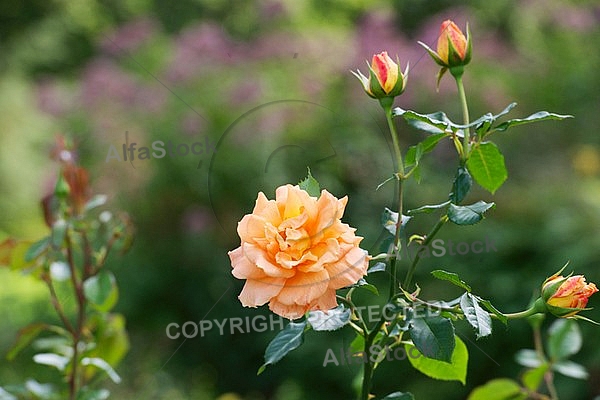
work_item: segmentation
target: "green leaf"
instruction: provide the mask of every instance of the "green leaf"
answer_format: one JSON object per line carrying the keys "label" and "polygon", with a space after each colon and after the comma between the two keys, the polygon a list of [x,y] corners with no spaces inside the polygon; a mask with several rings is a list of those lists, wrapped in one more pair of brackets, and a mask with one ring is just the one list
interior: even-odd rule
{"label": "green leaf", "polygon": [[[86,326],[89,330],[94,332],[96,346],[85,354],[89,357],[100,358],[106,361],[112,366],[117,366],[127,353],[130,347],[130,343],[125,324],[125,319],[122,314],[112,313],[108,314],[104,313],[96,313],[88,319]],[[94,371],[90,371],[91,376]]]}
{"label": "green leaf", "polygon": [[548,356],[554,361],[566,359],[575,354],[580,350],[583,342],[580,330],[575,320],[567,319],[557,319],[550,327],[548,331]]}
{"label": "green leaf", "polygon": [[464,199],[471,189],[473,181],[472,178],[467,169],[460,165],[456,173],[453,183],[452,187],[452,191],[449,197],[451,202],[455,204],[459,204]]}
{"label": "green leaf", "polygon": [[371,273],[385,271],[386,267],[386,264],[382,262],[378,262],[368,269],[367,273],[369,274]]}
{"label": "green leaf", "polygon": [[464,289],[468,292],[471,292],[471,287],[465,282],[461,280],[458,274],[441,270],[435,270],[430,273],[435,277],[440,280],[448,281],[453,284]]}
{"label": "green leaf", "polygon": [[513,126],[521,125],[545,120],[562,120],[574,117],[571,115],[561,115],[544,111],[540,111],[522,119],[513,119],[502,123],[493,128],[494,130],[501,131],[505,131]]}
{"label": "green leaf", "polygon": [[458,225],[472,225],[481,221],[484,217],[484,213],[491,208],[495,207],[495,203],[487,203],[483,201],[479,201],[476,203],[465,206],[459,206],[454,204],[450,204],[447,215],[452,222]]}
{"label": "green leaf", "polygon": [[90,389],[84,386],[79,392],[77,396],[77,400],[104,400],[108,399],[110,395],[110,391],[106,389]]}
{"label": "green leaf", "polygon": [[560,373],[565,376],[573,378],[578,379],[586,380],[589,376],[589,375],[585,368],[581,365],[571,361],[565,360],[552,364],[552,369],[555,371]]}
{"label": "green leaf", "polygon": [[63,219],[58,219],[53,223],[51,237],[51,242],[53,247],[57,249],[61,247],[62,244],[65,239],[67,232],[68,226],[67,222]]}
{"label": "green leaf", "polygon": [[[398,218],[398,213],[391,210],[386,207],[382,215],[381,221],[384,228],[393,235],[395,235]],[[405,227],[412,217],[402,215],[401,230]]]}
{"label": "green leaf", "polygon": [[35,323],[21,329],[18,334],[15,344],[11,347],[6,356],[9,361],[11,361],[27,346],[42,332],[49,328],[49,324],[39,323]]}
{"label": "green leaf", "polygon": [[445,207],[449,205],[451,201],[447,201],[445,202],[440,204],[434,205],[427,205],[420,207],[416,209],[409,210],[405,213],[409,216],[411,216],[417,214],[424,213],[428,214]]}
{"label": "green leaf", "polygon": [[120,383],[121,379],[114,369],[104,360],[100,358],[94,358],[86,357],[81,360],[81,364],[84,366],[93,366],[98,368],[106,372],[110,379],[115,383]]}
{"label": "green leaf", "polygon": [[287,327],[278,333],[268,346],[265,352],[265,362],[259,369],[257,375],[260,375],[265,370],[268,365],[274,364],[280,360],[291,351],[299,347],[303,342],[303,336],[308,322],[305,320],[299,323],[290,322]]}
{"label": "green leaf", "polygon": [[[449,363],[425,357],[419,357],[409,356],[408,359],[413,367],[427,376],[439,380],[458,381],[465,385],[466,379],[468,360],[468,351],[466,345],[457,337],[455,337],[456,345]],[[408,355],[414,355],[414,352],[419,350],[410,344],[405,344],[405,350]]]}
{"label": "green leaf", "polygon": [[409,330],[414,346],[423,354],[427,357],[445,362],[450,364],[455,345],[454,327],[449,319],[438,316],[431,317],[427,316],[423,317],[413,318],[410,322]]}
{"label": "green leaf", "polygon": [[523,366],[530,368],[536,368],[544,364],[545,364],[545,360],[540,359],[536,351],[529,349],[521,349],[515,353],[515,358],[516,362]]}
{"label": "green leaf", "polygon": [[97,309],[104,312],[107,312],[115,306],[118,300],[118,288],[113,273],[106,271],[101,271],[100,273],[87,279],[83,284],[84,294],[87,300]]}
{"label": "green leaf", "polygon": [[102,194],[101,194],[93,196],[84,206],[84,211],[86,212],[103,205],[105,204],[107,200],[107,196]]}
{"label": "green leaf", "polygon": [[10,393],[5,390],[1,387],[0,388],[0,400],[18,400],[18,398],[14,396]]}
{"label": "green leaf", "polygon": [[527,400],[527,395],[522,390],[518,383],[509,379],[501,378],[503,379],[497,379],[490,381],[484,385],[476,388],[472,391],[467,400]]}
{"label": "green leaf", "polygon": [[549,366],[547,364],[543,364],[536,368],[525,371],[521,379],[525,387],[532,391],[537,391],[543,379],[545,374],[548,370]]}
{"label": "green leaf", "polygon": [[473,148],[467,161],[467,167],[472,176],[479,185],[493,194],[504,182],[507,178],[507,172],[504,161],[504,157],[500,152],[495,144],[491,142],[483,142]]}
{"label": "green leaf", "polygon": [[30,262],[34,260],[39,257],[42,253],[46,251],[50,243],[50,236],[40,240],[32,244],[27,251],[25,255],[25,261]]}
{"label": "green leaf", "polygon": [[33,356],[34,363],[45,365],[52,366],[56,368],[61,371],[64,371],[71,358],[52,353],[40,353]]}
{"label": "green leaf", "polygon": [[326,312],[319,310],[308,312],[307,320],[314,331],[333,331],[341,328],[350,322],[351,310],[341,305]]}
{"label": "green leaf", "polygon": [[508,322],[508,318],[502,313],[493,306],[489,300],[481,299],[483,298],[478,297],[479,303],[490,312],[497,316],[500,321],[506,326]]}
{"label": "green leaf", "polygon": [[377,287],[369,283],[363,278],[361,278],[356,284],[352,285],[352,287],[356,287],[367,290],[372,293],[378,296],[379,294]]}
{"label": "green leaf", "polygon": [[441,140],[449,135],[445,133],[437,133],[429,136],[417,145],[409,147],[406,154],[405,159],[405,163],[406,167],[418,164],[423,155],[428,153],[432,151]]}
{"label": "green leaf", "polygon": [[310,168],[306,168],[308,169],[308,176],[303,180],[299,182],[300,189],[305,190],[311,196],[316,197],[320,197],[320,185],[318,181],[313,177],[311,173]]}
{"label": "green leaf", "polygon": [[486,311],[482,309],[477,298],[469,293],[464,293],[460,300],[460,306],[463,311],[467,321],[476,331],[477,338],[485,337],[492,333],[492,323],[490,315]]}
{"label": "green leaf", "polygon": [[422,114],[409,110],[404,110],[398,107],[393,110],[392,116],[400,116],[404,118],[407,123],[417,129],[433,134],[444,133],[453,131],[448,128],[453,125],[449,118],[442,112],[438,112],[430,114]]}
{"label": "green leaf", "polygon": [[410,393],[406,392],[396,392],[389,394],[380,400],[415,400],[414,396]]}

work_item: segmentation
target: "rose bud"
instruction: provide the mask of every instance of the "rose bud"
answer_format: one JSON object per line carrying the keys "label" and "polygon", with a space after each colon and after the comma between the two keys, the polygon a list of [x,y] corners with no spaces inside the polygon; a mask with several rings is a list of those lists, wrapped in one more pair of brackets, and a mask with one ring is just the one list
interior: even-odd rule
{"label": "rose bud", "polygon": [[437,45],[437,52],[433,50],[424,43],[419,42],[427,51],[436,63],[442,67],[441,71],[438,75],[438,83],[445,72],[449,69],[453,75],[462,75],[462,67],[468,64],[471,59],[472,47],[469,29],[467,24],[467,36],[465,36],[455,23],[450,20],[446,20],[441,25],[440,30],[440,34]]}
{"label": "rose bud", "polygon": [[542,298],[549,312],[558,317],[570,317],[585,309],[590,296],[599,291],[594,283],[586,283],[585,277],[581,275],[569,276],[566,277],[556,274],[547,279],[542,286]]}
{"label": "rose bud", "polygon": [[371,66],[367,64],[370,72],[369,77],[364,76],[358,69],[357,72],[351,71],[361,82],[365,91],[370,97],[378,99],[389,97],[394,97],[400,95],[405,89],[408,70],[408,64],[404,73],[400,70],[399,61],[395,62],[388,56],[387,52],[374,55],[372,61]]}

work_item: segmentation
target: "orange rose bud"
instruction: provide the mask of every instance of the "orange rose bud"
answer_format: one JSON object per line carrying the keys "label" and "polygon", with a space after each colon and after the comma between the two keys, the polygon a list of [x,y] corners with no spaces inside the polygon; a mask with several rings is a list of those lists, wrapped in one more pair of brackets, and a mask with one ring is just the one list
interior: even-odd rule
{"label": "orange rose bud", "polygon": [[565,277],[555,274],[546,280],[542,286],[542,297],[549,312],[558,317],[570,317],[585,309],[588,302],[589,297],[599,291],[594,283],[586,283],[585,276],[579,275]]}
{"label": "orange rose bud", "polygon": [[237,228],[241,241],[241,246],[229,252],[234,277],[247,280],[239,297],[242,304],[247,307],[256,307],[268,303],[271,311],[286,318],[293,319],[300,318],[309,310],[329,310],[337,307],[336,290],[354,284],[366,274],[369,261],[369,255],[359,247],[362,237],[354,235],[355,229],[341,222],[348,197],[338,199],[323,189],[319,198],[311,196],[298,186],[285,185],[276,189],[275,200],[270,200],[260,191],[252,214],[244,215]]}
{"label": "orange rose bud", "polygon": [[470,43],[455,23],[449,20],[445,20],[440,27],[440,36],[438,40],[437,51],[437,55],[444,64],[443,66],[450,67],[465,65],[470,61],[471,52],[470,49]]}
{"label": "orange rose bud", "polygon": [[471,59],[472,47],[468,24],[466,29],[468,33],[466,37],[456,24],[450,20],[446,20],[441,25],[440,30],[440,34],[437,45],[437,52],[433,50],[424,43],[419,41],[419,44],[423,46],[436,63],[442,67],[438,75],[437,81],[438,85],[444,73],[448,70],[456,77],[462,75],[463,71],[463,67],[469,63]]}
{"label": "orange rose bud", "polygon": [[394,97],[400,95],[405,89],[408,70],[408,64],[404,73],[400,69],[399,62],[394,62],[388,55],[386,51],[373,56],[372,63],[368,66],[369,70],[369,77],[364,76],[360,71],[352,72],[361,82],[365,91],[370,97],[378,99],[389,97]]}

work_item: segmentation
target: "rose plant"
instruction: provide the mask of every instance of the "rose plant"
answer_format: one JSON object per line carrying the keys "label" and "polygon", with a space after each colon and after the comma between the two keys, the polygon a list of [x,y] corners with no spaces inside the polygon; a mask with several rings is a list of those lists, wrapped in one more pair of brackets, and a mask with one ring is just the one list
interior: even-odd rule
{"label": "rose plant", "polygon": [[[580,347],[572,345],[580,340],[576,319],[590,320],[578,314],[587,307],[588,300],[598,289],[581,275],[563,277],[558,272],[543,281],[540,297],[522,312],[502,313],[487,299],[474,293],[470,285],[455,273],[442,270],[432,271],[432,277],[460,287],[465,293],[454,299],[424,300],[414,277],[423,252],[447,223],[463,226],[479,223],[496,204],[483,201],[465,202],[475,182],[492,194],[508,179],[504,156],[490,139],[493,134],[517,126],[545,120],[563,120],[572,116],[541,111],[527,117],[501,121],[517,104],[513,103],[497,114],[488,113],[471,122],[462,77],[472,57],[471,35],[462,32],[453,21],[442,22],[436,52],[421,43],[441,69],[438,82],[448,69],[456,82],[463,119],[460,123],[453,122],[444,112],[425,114],[393,107],[394,98],[405,91],[408,67],[402,73],[399,61],[394,62],[385,51],[373,56],[368,76],[353,71],[367,95],[379,101],[387,121],[394,149],[395,171],[382,185],[394,182],[397,190],[396,209],[383,211],[383,229],[388,235],[380,254],[368,255],[359,248],[361,237],[355,235],[355,229],[341,222],[347,198],[337,199],[321,187],[311,173],[296,186],[286,185],[278,187],[273,201],[260,192],[253,212],[243,217],[237,226],[242,245],[229,253],[235,278],[247,280],[239,297],[244,306],[255,307],[268,303],[271,311],[290,319],[289,325],[278,334],[268,346],[260,373],[300,346],[308,330],[329,331],[348,326],[357,333],[350,348],[358,349],[363,367],[358,399],[414,399],[412,394],[400,391],[384,395],[373,395],[372,378],[377,368],[391,350],[399,348],[418,356],[406,358],[414,368],[433,379],[466,381],[468,348],[455,333],[455,324],[463,320],[474,329],[477,339],[492,334],[493,318],[504,324],[513,319],[525,319],[533,327],[535,350],[523,350],[517,354],[517,360],[529,369],[520,382],[497,378],[469,394],[469,400],[559,399],[553,380],[555,372],[575,378],[586,378],[585,369],[568,360]],[[405,210],[406,182],[410,179],[420,180],[420,161],[443,140],[451,141],[457,153],[456,172],[447,196],[436,203]],[[386,273],[389,280],[385,305],[381,317],[376,322],[364,320],[354,295],[357,291],[366,290],[378,295],[381,289],[369,283],[369,278],[376,273]],[[401,150],[394,117],[427,134],[423,141]],[[426,214],[436,213],[440,216],[429,232],[411,232],[411,220]],[[542,344],[541,322],[547,313],[559,318],[549,329],[547,355]],[[419,247],[413,258],[408,251],[410,245]]]}

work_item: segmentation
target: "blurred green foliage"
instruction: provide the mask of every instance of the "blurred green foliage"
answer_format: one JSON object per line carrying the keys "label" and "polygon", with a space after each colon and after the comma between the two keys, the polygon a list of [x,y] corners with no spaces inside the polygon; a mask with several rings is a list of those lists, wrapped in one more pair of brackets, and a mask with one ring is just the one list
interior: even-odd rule
{"label": "blurred green foliage", "polygon": [[[394,201],[391,184],[376,192],[374,188],[391,174],[392,162],[383,120],[376,103],[367,97],[348,70],[364,67],[364,60],[383,49],[412,65],[406,92],[396,101],[399,106],[429,113],[441,109],[458,118],[457,92],[450,79],[443,79],[439,93],[435,93],[435,67],[415,41],[436,42],[440,22],[450,17],[462,27],[468,20],[473,36],[473,59],[464,77],[472,119],[488,111],[495,113],[517,100],[516,118],[541,109],[575,116],[573,120],[516,128],[509,135],[496,137],[509,169],[509,180],[494,196],[476,191],[470,197],[498,203],[483,222],[470,228],[445,227],[439,238],[470,242],[489,235],[499,252],[432,258],[421,264],[416,277],[425,294],[455,296],[456,290],[430,278],[430,270],[441,268],[459,273],[505,312],[523,309],[523,302],[544,279],[570,259],[570,267],[599,283],[600,141],[597,134],[600,50],[600,9],[596,1],[467,1],[458,6],[449,1],[252,1],[188,0],[172,3],[148,0],[48,2],[21,0],[0,5],[0,103],[5,114],[0,123],[0,239],[10,234],[32,240],[45,234],[38,200],[54,185],[50,178],[57,167],[46,156],[55,132],[64,132],[79,141],[82,164],[90,169],[96,191],[106,193],[132,215],[137,229],[136,243],[127,257],[110,259],[122,292],[117,311],[125,314],[132,348],[119,370],[124,382],[110,389],[118,399],[351,399],[358,366],[322,368],[326,348],[348,347],[349,331],[326,337],[313,332],[303,346],[257,378],[265,347],[276,332],[219,335],[217,328],[193,339],[168,339],[167,324],[269,314],[265,309],[243,309],[236,298],[243,284],[232,277],[227,252],[240,244],[234,229],[241,216],[251,211],[258,190],[272,197],[276,186],[302,179],[308,166],[323,186],[338,197],[350,196],[344,221],[358,228],[365,249],[373,249],[380,233],[379,214]],[[471,389],[495,377],[516,377],[521,370],[512,356],[518,349],[532,347],[529,327],[518,322],[477,343],[467,325],[460,333],[471,353],[467,385],[429,380],[398,360],[382,365],[374,385],[380,395],[401,388],[421,399],[464,399]],[[0,352],[7,350],[26,319],[53,320],[45,292],[24,279],[0,270]],[[208,138],[218,146],[215,154],[105,163],[110,144],[120,149],[127,137],[143,147],[157,140],[188,144]],[[407,207],[441,201],[454,167],[451,144],[439,147],[424,163],[422,184],[408,186]],[[584,348],[573,360],[586,366],[592,376],[587,382],[556,378],[562,398],[584,400],[600,394],[600,354],[593,326],[583,325]],[[12,363],[0,361],[0,386],[32,376],[41,381],[52,379],[33,367],[26,353]],[[423,138],[422,134],[400,124],[405,147]],[[588,315],[598,321],[600,314],[596,309]],[[418,234],[429,225],[411,227]]]}

